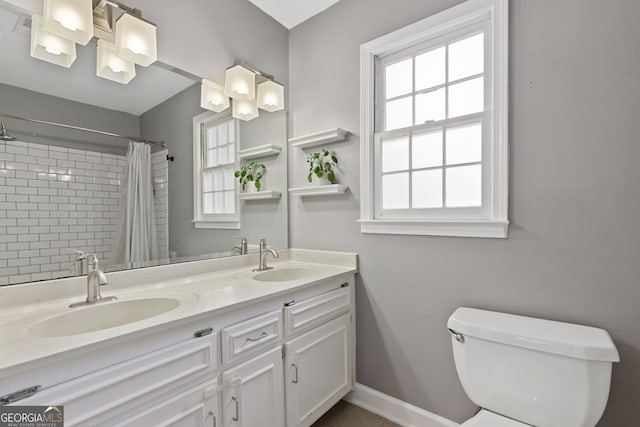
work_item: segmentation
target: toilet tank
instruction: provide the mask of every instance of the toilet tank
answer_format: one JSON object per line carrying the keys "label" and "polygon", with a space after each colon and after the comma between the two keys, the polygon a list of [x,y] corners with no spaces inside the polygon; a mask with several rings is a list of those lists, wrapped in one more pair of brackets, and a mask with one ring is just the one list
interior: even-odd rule
{"label": "toilet tank", "polygon": [[603,413],[609,396],[612,362],[620,361],[617,350],[607,331],[597,328],[469,308],[458,308],[450,317],[447,325],[452,335],[453,352],[457,371],[463,387],[470,399],[480,407],[533,426],[544,427],[594,427]]}

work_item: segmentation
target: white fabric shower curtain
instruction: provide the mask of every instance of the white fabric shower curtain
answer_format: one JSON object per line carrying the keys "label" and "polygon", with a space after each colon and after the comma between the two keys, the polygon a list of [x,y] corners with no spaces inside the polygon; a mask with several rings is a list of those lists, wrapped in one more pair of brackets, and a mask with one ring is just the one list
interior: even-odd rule
{"label": "white fabric shower curtain", "polygon": [[135,263],[142,263],[157,259],[158,253],[155,216],[152,175],[151,150],[148,144],[130,141],[127,156],[127,165],[125,169],[124,180],[121,186],[119,225],[112,252],[112,264]]}

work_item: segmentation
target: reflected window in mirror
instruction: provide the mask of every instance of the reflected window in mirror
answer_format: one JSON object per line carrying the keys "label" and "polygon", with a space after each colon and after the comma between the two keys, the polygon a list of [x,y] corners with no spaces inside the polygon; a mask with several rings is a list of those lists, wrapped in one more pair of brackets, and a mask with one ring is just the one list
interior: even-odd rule
{"label": "reflected window in mirror", "polygon": [[237,152],[239,144],[239,126],[238,121],[227,114],[205,113],[194,118],[194,224],[196,228],[239,229],[240,225],[238,198],[236,197],[234,171],[238,168],[237,159]]}

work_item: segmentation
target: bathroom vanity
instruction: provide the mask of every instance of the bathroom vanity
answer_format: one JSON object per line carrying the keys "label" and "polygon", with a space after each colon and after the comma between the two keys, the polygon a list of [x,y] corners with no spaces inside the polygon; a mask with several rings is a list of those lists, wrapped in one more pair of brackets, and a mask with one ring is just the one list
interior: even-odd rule
{"label": "bathroom vanity", "polygon": [[116,296],[118,300],[84,307],[68,308],[71,303],[84,299],[84,278],[73,278],[1,288],[0,395],[14,405],[65,405],[65,426],[86,425],[132,426],[151,425],[254,427],[309,426],[348,392],[354,389],[354,362],[354,276],[357,271],[357,255],[351,254],[291,249],[282,251],[272,270],[253,272],[258,263],[256,254],[107,274],[110,284],[101,288],[104,296]]}

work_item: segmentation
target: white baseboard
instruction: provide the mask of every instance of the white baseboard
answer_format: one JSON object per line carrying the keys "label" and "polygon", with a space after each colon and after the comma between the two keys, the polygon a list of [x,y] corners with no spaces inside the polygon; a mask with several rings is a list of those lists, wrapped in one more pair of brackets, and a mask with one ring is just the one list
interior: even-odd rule
{"label": "white baseboard", "polygon": [[427,411],[403,401],[390,396],[358,383],[355,385],[355,391],[347,395],[345,400],[371,412],[387,419],[404,427],[459,427],[459,424]]}

